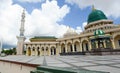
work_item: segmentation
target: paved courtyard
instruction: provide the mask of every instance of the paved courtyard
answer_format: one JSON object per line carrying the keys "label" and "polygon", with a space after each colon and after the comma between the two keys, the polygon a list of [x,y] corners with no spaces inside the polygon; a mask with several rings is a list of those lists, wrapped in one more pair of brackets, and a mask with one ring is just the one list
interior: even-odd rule
{"label": "paved courtyard", "polygon": [[[47,65],[49,66],[62,67],[72,68],[77,69],[82,69],[80,68],[85,69],[99,71],[101,71],[113,73],[120,73],[120,55],[115,55],[99,56],[83,56],[79,55],[77,56],[47,56],[45,57]],[[0,59],[14,61],[27,63],[34,64],[38,64],[42,65],[43,64],[44,56],[39,56],[41,57],[37,56],[25,56],[21,55],[23,56],[12,56],[0,57]]]}

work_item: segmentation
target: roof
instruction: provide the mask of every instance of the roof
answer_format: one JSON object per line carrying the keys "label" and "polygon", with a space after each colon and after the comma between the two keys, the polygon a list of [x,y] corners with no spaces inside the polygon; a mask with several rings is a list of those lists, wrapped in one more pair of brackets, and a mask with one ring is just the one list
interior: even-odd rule
{"label": "roof", "polygon": [[100,20],[107,19],[107,18],[104,13],[100,10],[94,9],[95,10],[91,10],[93,11],[89,14],[87,22],[88,24],[92,22]]}
{"label": "roof", "polygon": [[52,36],[36,36],[32,38],[29,39],[58,39],[56,37]]}
{"label": "roof", "polygon": [[32,42],[36,42],[45,41],[56,41],[57,38],[53,36],[36,36],[32,38],[30,38],[31,43]]}

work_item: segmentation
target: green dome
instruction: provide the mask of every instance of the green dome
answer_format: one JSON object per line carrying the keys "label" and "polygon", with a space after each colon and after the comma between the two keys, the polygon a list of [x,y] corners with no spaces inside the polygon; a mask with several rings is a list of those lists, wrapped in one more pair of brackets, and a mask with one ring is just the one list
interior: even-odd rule
{"label": "green dome", "polygon": [[108,19],[107,18],[103,12],[99,10],[93,9],[95,10],[91,10],[93,11],[89,14],[87,22],[89,23],[100,20],[104,19]]}
{"label": "green dome", "polygon": [[98,29],[99,30],[95,30],[94,35],[95,36],[100,36],[104,35],[104,32],[103,31]]}

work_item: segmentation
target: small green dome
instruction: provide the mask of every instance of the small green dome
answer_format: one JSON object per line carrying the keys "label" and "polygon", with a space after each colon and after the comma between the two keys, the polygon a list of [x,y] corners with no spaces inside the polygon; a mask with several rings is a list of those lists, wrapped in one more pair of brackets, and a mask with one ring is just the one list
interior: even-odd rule
{"label": "small green dome", "polygon": [[98,29],[99,30],[95,30],[94,35],[95,36],[100,36],[104,35],[104,32],[103,31]]}
{"label": "small green dome", "polygon": [[104,13],[100,10],[93,9],[95,10],[91,10],[93,11],[89,14],[87,22],[89,23],[100,20],[104,19],[108,19],[107,18]]}

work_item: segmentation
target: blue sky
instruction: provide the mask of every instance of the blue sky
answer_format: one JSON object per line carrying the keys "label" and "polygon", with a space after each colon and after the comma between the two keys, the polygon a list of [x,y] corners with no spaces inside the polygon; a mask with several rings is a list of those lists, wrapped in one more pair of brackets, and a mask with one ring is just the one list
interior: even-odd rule
{"label": "blue sky", "polygon": [[[0,37],[3,41],[4,45],[4,47],[16,46],[17,44],[17,40],[16,36],[20,35],[19,34],[19,30],[21,22],[21,15],[24,8],[25,8],[26,17],[25,28],[25,35],[27,39],[27,41],[30,37],[39,36],[51,36],[62,37],[69,27],[70,27],[79,33],[84,30],[83,29],[84,25],[86,25],[87,20],[88,16],[92,10],[90,6],[94,5],[96,9],[103,11],[108,18],[108,19],[113,20],[115,24],[120,24],[120,10],[119,6],[120,0],[114,0],[116,1],[111,0],[107,1],[109,0],[72,0],[10,0],[4,1],[6,0],[1,0],[0,7],[0,19],[1,25],[0,29],[1,29],[0,33]],[[106,4],[107,2],[107,6]],[[7,36],[9,37],[6,37]]]}
{"label": "blue sky", "polygon": [[[58,22],[66,25],[67,25],[71,27],[76,28],[78,26],[82,26],[82,23],[87,21],[88,15],[90,14],[91,10],[91,6],[89,6],[83,9],[80,9],[79,6],[74,4],[75,5],[68,4],[70,3],[65,2],[65,0],[57,0],[57,2],[60,7],[66,4],[70,7],[70,11],[64,18],[61,22]],[[18,4],[25,8],[28,12],[29,13],[31,13],[34,9],[38,8],[36,9],[40,9],[41,8],[41,4],[46,2],[44,1],[46,0],[44,0],[41,2],[34,3],[24,2],[20,2],[16,0],[13,0],[13,4]],[[114,18],[110,16],[107,18],[113,20],[115,24],[119,24],[120,22],[120,17],[118,18]],[[51,1],[53,0],[49,0]]]}

